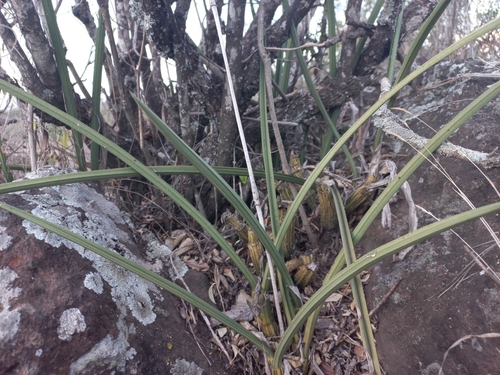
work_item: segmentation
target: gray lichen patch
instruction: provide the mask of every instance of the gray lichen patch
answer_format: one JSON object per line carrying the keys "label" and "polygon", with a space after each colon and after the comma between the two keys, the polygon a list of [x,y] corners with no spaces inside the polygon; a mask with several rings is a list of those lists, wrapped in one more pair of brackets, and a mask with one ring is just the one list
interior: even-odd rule
{"label": "gray lichen patch", "polygon": [[12,243],[12,237],[10,236],[6,233],[5,232],[7,228],[6,227],[0,226],[0,251],[2,251],[8,249]]}
{"label": "gray lichen patch", "polygon": [[[166,267],[169,275],[172,280],[178,279],[177,272],[181,277],[185,275],[188,270],[188,268],[184,262],[180,258],[176,256],[171,257],[172,251],[170,248],[162,244],[155,238],[153,234],[147,232],[143,234],[143,238],[148,244],[146,251],[146,254],[149,261],[153,261],[157,259],[160,259]],[[172,268],[175,267],[175,270]]]}
{"label": "gray lichen patch", "polygon": [[115,340],[112,335],[108,334],[105,338],[95,345],[92,349],[70,365],[70,375],[87,374],[92,373],[93,369],[100,370],[104,367],[110,370],[112,369],[120,372],[124,372],[127,361],[131,360],[137,353],[135,349],[131,348],[127,340],[130,333],[135,330],[133,326],[127,328],[124,322],[124,318],[122,314],[119,318],[117,325],[120,330],[118,336]]}
{"label": "gray lichen patch", "polygon": [[19,330],[20,319],[21,315],[19,309],[10,310],[10,300],[20,296],[22,289],[17,287],[12,287],[12,282],[18,277],[17,273],[8,267],[4,267],[3,269],[0,269],[0,343],[4,343],[12,339]]}
{"label": "gray lichen patch", "polygon": [[67,174],[75,172],[77,172],[76,170],[68,168],[66,169],[53,166],[46,166],[44,167],[39,167],[36,171],[30,172],[25,175],[24,179],[32,179],[36,178],[53,176],[58,175]]}
{"label": "gray lichen patch", "polygon": [[101,276],[97,273],[90,273],[86,275],[84,282],[84,286],[89,289],[94,291],[94,292],[98,294],[102,294],[103,290],[103,282]]}
{"label": "gray lichen patch", "polygon": [[[118,227],[118,224],[126,224],[125,216],[120,212],[116,206],[107,200],[93,189],[83,184],[72,184],[51,188],[43,188],[41,194],[21,194],[21,197],[35,205],[31,213],[48,221],[54,223],[109,249],[117,251],[126,258],[139,263],[142,262],[129,249],[129,235]],[[153,284],[101,257],[94,253],[59,236],[45,230],[30,222],[25,220],[23,225],[28,233],[56,248],[62,245],[75,250],[83,257],[91,261],[98,275],[110,285],[112,298],[120,308],[124,306],[128,308],[136,319],[145,325],[152,323],[156,318],[149,292],[157,293],[157,298],[161,298],[159,291]],[[96,283],[96,292],[100,290]],[[91,284],[89,279],[86,284]]]}
{"label": "gray lichen patch", "polygon": [[97,344],[86,354],[70,365],[70,375],[73,375],[85,373],[90,373],[89,370],[105,366],[109,369],[116,369],[120,372],[124,372],[126,361],[132,359],[136,353],[135,349],[131,348],[129,350],[129,345],[125,337],[121,336],[115,340],[109,333],[104,339]]}
{"label": "gray lichen patch", "polygon": [[203,372],[201,368],[197,366],[194,362],[189,362],[183,359],[177,359],[174,366],[171,369],[170,373],[173,375],[202,375]]}
{"label": "gray lichen patch", "polygon": [[[0,251],[6,250],[11,246],[12,242],[12,237],[7,234],[6,232],[7,228],[3,226],[0,225]],[[10,214],[6,211],[2,210],[1,212],[0,210],[0,223],[7,222],[10,216]]]}
{"label": "gray lichen patch", "polygon": [[73,334],[85,331],[86,325],[84,317],[80,310],[76,308],[71,308],[64,311],[60,318],[60,324],[57,330],[58,335],[59,339],[67,341],[71,341]]}

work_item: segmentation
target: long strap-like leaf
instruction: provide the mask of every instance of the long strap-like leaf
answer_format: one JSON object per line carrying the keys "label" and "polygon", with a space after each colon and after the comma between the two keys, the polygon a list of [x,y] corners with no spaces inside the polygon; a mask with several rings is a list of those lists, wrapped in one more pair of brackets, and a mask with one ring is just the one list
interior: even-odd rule
{"label": "long strap-like leaf", "polygon": [[[0,195],[17,191],[39,188],[47,186],[61,185],[73,183],[90,181],[140,177],[141,175],[132,168],[128,167],[124,168],[119,168],[95,171],[72,173],[26,180],[19,180],[6,184],[0,184]],[[160,175],[174,175],[187,174],[192,175],[201,173],[195,167],[191,166],[160,166],[156,167],[147,167]],[[216,172],[222,175],[242,176],[246,176],[248,172],[247,168],[225,167],[213,167]],[[280,173],[273,174],[277,180],[291,182],[300,185],[304,183],[304,179]],[[261,170],[254,170],[256,177],[262,178],[266,177],[265,172]],[[25,166],[18,165],[13,169],[11,165],[7,164],[10,169],[19,170],[23,171],[27,170]]]}
{"label": "long strap-like leaf", "polygon": [[334,276],[319,289],[304,305],[299,311],[281,339],[276,349],[273,364],[273,368],[278,368],[283,359],[283,356],[292,341],[293,337],[302,326],[309,316],[316,309],[320,307],[329,296],[344,284],[360,273],[384,259],[407,247],[423,241],[428,238],[454,227],[486,215],[500,211],[500,201],[477,209],[472,210],[450,217],[429,225],[403,237],[397,239],[377,248],[361,257],[348,267],[344,269]]}
{"label": "long strap-like leaf", "polygon": [[238,323],[211,305],[181,287],[170,281],[109,249],[108,249],[57,225],[0,201],[0,208],[4,209],[22,218],[30,221],[50,231],[90,250],[97,254],[151,282],[184,300],[211,316],[243,336],[258,348],[263,350],[268,356],[273,357],[273,352],[267,343],[261,341],[258,337]]}
{"label": "long strap-like leaf", "polygon": [[[102,14],[99,10],[98,25],[95,43],[94,76],[93,74],[92,104],[91,128],[98,132],[99,132],[101,116],[100,108],[101,104],[100,97],[101,99],[101,84],[104,56],[105,44],[104,46],[105,36],[105,28]],[[97,143],[93,142],[91,146],[91,170],[99,170],[99,164],[100,148]]]}
{"label": "long strap-like leaf", "polygon": [[[432,58],[399,82],[388,92],[367,110],[345,133],[332,148],[311,173],[307,181],[302,187],[293,203],[289,208],[280,228],[275,242],[277,247],[280,247],[284,238],[286,231],[290,225],[293,217],[296,213],[299,206],[305,197],[308,191],[332,158],[358,129],[366,121],[386,102],[392,97],[398,93],[402,88],[428,69],[442,60],[463,46],[471,42],[482,35],[500,27],[500,17],[488,23],[446,49]],[[353,236],[356,236],[354,231]]]}
{"label": "long strap-like leaf", "polygon": [[[375,374],[380,375],[381,371],[370,321],[368,309],[360,275],[358,274],[350,280],[353,297],[355,303],[359,310],[359,324],[362,341],[365,348],[368,352],[373,362]],[[356,257],[348,222],[344,206],[339,192],[336,186],[332,186],[330,190],[333,196],[338,219],[339,227],[347,265],[349,266],[356,261]]]}
{"label": "long strap-like leaf", "polygon": [[283,274],[287,285],[294,285],[292,280],[286,269],[284,261],[273,242],[262,226],[245,203],[221,176],[193,150],[169,127],[150,109],[144,103],[134,96],[137,103],[151,121],[163,135],[167,138],[174,148],[194,166],[225,197],[242,216],[255,233],[263,245],[267,250],[280,273]]}
{"label": "long strap-like leaf", "polygon": [[[60,33],[55,12],[51,0],[42,0],[42,2],[56,59],[58,71],[61,81],[66,109],[71,116],[78,118],[78,114],[74,94],[73,87],[70,80],[68,70],[62,38]],[[81,135],[76,129],[72,129],[72,133],[76,157],[80,171],[84,171],[87,169],[85,161],[85,155],[83,151],[83,143]]]}
{"label": "long strap-like leaf", "polygon": [[0,89],[5,91],[24,101],[29,103],[46,113],[85,135],[93,141],[98,143],[125,163],[134,169],[139,174],[144,177],[172,199],[206,230],[209,235],[220,245],[247,279],[253,289],[256,285],[256,281],[252,273],[242,260],[227,241],[207,219],[190,203],[178,192],[155,172],[153,168],[148,168],[131,155],[116,144],[73,117],[44,101],[5,81],[0,79]]}

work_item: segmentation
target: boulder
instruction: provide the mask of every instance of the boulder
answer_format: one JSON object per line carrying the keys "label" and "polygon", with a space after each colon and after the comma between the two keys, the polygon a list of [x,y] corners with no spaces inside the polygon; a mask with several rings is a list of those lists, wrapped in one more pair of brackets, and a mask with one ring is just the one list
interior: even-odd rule
{"label": "boulder", "polygon": [[[471,337],[451,349],[443,365],[444,354],[456,341],[469,335],[480,335],[492,332],[500,332],[500,287],[478,267],[464,249],[466,241],[500,277],[500,249],[481,221],[477,220],[455,229],[456,234],[448,231],[415,246],[402,261],[385,260],[374,267],[367,290],[367,298],[372,308],[378,304],[395,284],[399,283],[394,291],[378,311],[378,327],[375,337],[382,365],[389,375],[410,374],[437,375],[441,367],[445,375],[460,374],[498,374],[500,367],[500,338]],[[408,87],[398,106],[409,110],[406,114],[396,111],[414,132],[429,138],[472,101],[500,78],[495,72],[499,68],[471,60],[453,62],[443,62],[423,75],[416,90]],[[457,192],[461,190],[476,207],[499,201],[500,168],[485,170],[466,161],[435,155],[435,160],[423,164],[409,180],[414,203],[440,219],[468,210],[469,206]],[[496,98],[465,124],[449,139],[453,144],[488,153],[494,151],[500,144],[500,99]],[[379,219],[374,222],[358,248],[363,254],[385,243],[408,233],[408,206],[403,194],[399,192],[399,200],[391,205],[393,228],[383,228]],[[394,153],[392,158],[401,169],[416,152],[402,141],[385,138]],[[419,227],[436,221],[432,216],[417,208]],[[500,220],[498,214],[484,218],[498,236]],[[441,168],[449,175],[450,180],[442,173]]]}
{"label": "boulder", "polygon": [[[85,249],[1,209],[0,217],[0,374],[175,374],[228,373],[202,320],[194,328],[195,338],[177,310],[180,300],[149,282]],[[84,184],[72,184],[3,195],[2,201],[62,226],[143,265],[169,279],[176,279],[170,258],[171,250],[148,232],[141,232],[138,239],[134,239],[134,229],[129,219],[112,203],[94,189]],[[190,270],[185,277],[192,291],[207,298],[208,279],[202,274]],[[174,256],[174,264],[180,274],[185,275],[188,268]],[[202,342],[203,355],[196,342]],[[211,359],[211,367],[204,355]]]}

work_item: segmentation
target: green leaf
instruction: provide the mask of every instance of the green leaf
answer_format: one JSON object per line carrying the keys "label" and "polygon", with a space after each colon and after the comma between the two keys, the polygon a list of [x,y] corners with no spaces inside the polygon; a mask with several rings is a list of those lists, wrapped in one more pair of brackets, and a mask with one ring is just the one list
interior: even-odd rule
{"label": "green leaf", "polygon": [[111,250],[97,244],[81,236],[50,222],[18,209],[0,201],[0,207],[22,218],[30,221],[54,233],[88,249],[108,260],[130,271],[164,289],[196,307],[219,321],[243,336],[258,348],[264,351],[268,356],[273,357],[273,352],[269,345],[259,339],[251,332],[246,329],[241,325],[211,305],[174,283],[168,280]]}
{"label": "green leaf", "polygon": [[[383,5],[385,0],[377,0],[367,21],[368,24],[373,24],[377,18]],[[356,47],[356,55],[354,61],[354,66],[357,66],[365,44],[367,39],[367,36],[362,36],[364,37],[359,38],[359,40]]]}
{"label": "green leaf", "polygon": [[[13,177],[6,162],[6,157],[2,149],[2,142],[0,138],[0,157],[1,169],[4,176],[7,182],[9,183],[13,181]],[[1,185],[0,186],[1,187],[7,185],[5,184]]]}
{"label": "green leaf", "polygon": [[[328,38],[333,38],[336,34],[336,22],[335,5],[333,0],[326,0],[325,4],[327,12],[328,28]],[[328,48],[329,66],[329,73],[332,78],[336,76],[337,65],[336,52],[336,44]]]}
{"label": "green leaf", "polygon": [[[441,17],[451,0],[441,0],[436,6],[430,16],[426,20],[419,31],[408,52],[404,60],[395,82],[396,84],[406,77],[410,71],[411,67],[427,37]],[[389,102],[388,106],[391,107],[396,99],[395,95]]]}
{"label": "green leaf", "polygon": [[[360,126],[372,116],[382,105],[399,92],[402,88],[428,69],[442,60],[460,48],[481,36],[499,27],[500,27],[500,18],[493,20],[454,44],[432,58],[403,79],[373,105],[364,113],[360,117],[335,144],[328,153],[318,164],[302,187],[293,203],[289,208],[280,228],[275,242],[277,247],[280,247],[284,238],[286,231],[290,224],[293,216],[295,215],[301,203],[304,199],[308,191],[330,161],[334,156],[354,133],[358,130]],[[355,234],[353,231],[353,240]]]}
{"label": "green leaf", "polygon": [[233,206],[238,211],[255,233],[270,255],[279,272],[282,273],[287,285],[294,285],[288,273],[283,259],[273,242],[270,239],[267,233],[248,207],[243,201],[222,177],[193,150],[171,129],[150,109],[141,101],[137,97],[133,96],[136,102],[146,115],[162,134],[167,138],[174,148],[190,162]]}
{"label": "green leaf", "polygon": [[[105,40],[105,28],[102,14],[99,10],[98,25],[96,36],[95,47],[94,72],[93,76],[92,105],[91,128],[99,133],[101,116],[100,108],[101,104],[101,86],[103,65],[105,46],[104,44]],[[99,170],[100,147],[97,143],[93,142],[91,146],[91,170]]]}
{"label": "green leaf", "polygon": [[334,276],[319,289],[304,305],[297,313],[294,319],[287,329],[277,346],[273,363],[273,368],[279,368],[285,353],[295,335],[315,309],[319,308],[329,296],[344,284],[360,273],[384,259],[407,247],[423,241],[428,238],[452,228],[483,216],[500,211],[500,202],[497,202],[447,218],[435,223],[429,225],[403,237],[397,239],[375,249],[360,258]]}
{"label": "green leaf", "polygon": [[[12,192],[49,186],[60,185],[80,182],[93,181],[107,179],[114,179],[140,177],[141,175],[132,168],[128,167],[124,168],[119,168],[96,171],[81,172],[26,180],[19,180],[6,184],[0,185],[0,194],[3,194]],[[198,170],[192,166],[160,166],[158,167],[147,167],[156,173],[162,175],[199,174]],[[248,172],[246,168],[222,167],[213,167],[216,172],[222,175],[229,175],[238,176],[245,178],[244,174]],[[276,179],[301,184],[305,181],[296,177],[280,173],[275,173]],[[25,171],[30,170],[30,166],[6,164],[10,169]],[[255,177],[265,178],[265,173],[261,170],[254,170]]]}
{"label": "green leaf", "polygon": [[125,163],[171,198],[177,204],[190,216],[200,224],[207,232],[221,247],[233,261],[247,279],[253,289],[256,285],[256,281],[252,273],[242,260],[236,253],[232,247],[208,220],[178,192],[161,178],[154,170],[154,168],[148,168],[127,152],[117,145],[83,123],[46,102],[5,81],[0,79],[0,88],[20,99],[32,105],[69,126],[73,129],[77,129],[83,134],[106,149]]}
{"label": "green leaf", "polygon": [[[295,51],[300,68],[309,90],[315,101],[323,117],[336,138],[339,139],[340,135],[329,115],[317,91],[305,62],[301,49]],[[356,178],[358,174],[353,158],[348,149],[345,145],[342,145],[342,150],[344,153],[350,167],[353,178]],[[299,47],[299,43],[295,25],[291,21],[290,28],[294,47]],[[289,7],[288,0],[284,0],[282,4],[286,15],[289,11]],[[286,230],[290,224],[286,225],[285,221],[281,224],[286,226]]]}
{"label": "green leaf", "polygon": [[[359,323],[360,331],[363,344],[372,359],[375,370],[375,374],[380,375],[381,373],[375,342],[370,322],[369,313],[360,276],[358,274],[350,280],[353,297],[356,305],[360,309]],[[342,242],[347,265],[349,266],[356,261],[356,256],[354,246],[349,228],[349,224],[340,194],[336,186],[332,186],[330,190],[334,199]]]}
{"label": "green leaf", "polygon": [[[42,2],[51,40],[54,50],[58,71],[61,81],[66,109],[71,116],[78,118],[78,114],[74,94],[73,87],[70,80],[66,61],[65,50],[63,46],[63,42],[57,22],[57,18],[51,0],[42,0]],[[77,130],[72,129],[72,133],[76,156],[79,168],[82,172],[87,169],[85,159],[85,155],[83,149],[83,143],[81,135]]]}
{"label": "green leaf", "polygon": [[260,67],[259,94],[260,111],[261,143],[264,167],[264,170],[266,174],[266,182],[268,198],[269,212],[273,236],[275,236],[278,230],[280,224],[278,214],[278,207],[277,203],[275,182],[274,178],[270,139],[269,132],[266,95],[265,75],[263,62],[261,60]]}

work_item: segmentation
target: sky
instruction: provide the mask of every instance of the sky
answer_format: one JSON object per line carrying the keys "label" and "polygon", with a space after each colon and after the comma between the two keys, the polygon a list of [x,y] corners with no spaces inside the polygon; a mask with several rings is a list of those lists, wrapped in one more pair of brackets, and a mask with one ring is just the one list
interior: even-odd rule
{"label": "sky", "polygon": [[[72,13],[71,8],[75,4],[75,0],[63,0],[60,8],[58,12],[58,21],[65,43],[68,48],[67,55],[67,59],[73,63],[77,71],[83,75],[87,89],[91,92],[93,69],[93,65],[88,66],[90,60],[91,64],[93,60],[93,42],[88,35],[86,30],[82,23],[75,18]],[[201,32],[195,10],[192,3],[188,17],[187,25],[190,25],[188,31],[192,39],[196,42],[201,41]],[[97,21],[98,7],[95,0],[88,1],[95,20]],[[116,22],[113,18],[114,12],[114,1],[109,1],[112,25]],[[169,62],[170,67],[169,71],[169,76],[175,78],[175,70],[171,61]],[[103,76],[103,87],[107,87],[106,79]],[[165,70],[165,66],[163,66],[163,76],[167,77]],[[199,11],[204,13],[203,7]],[[64,30],[72,30],[67,33]],[[203,17],[203,13],[199,16]]]}
{"label": "sky", "polygon": [[[57,13],[57,19],[59,27],[67,49],[67,53],[66,58],[72,62],[78,72],[81,76],[88,91],[91,92],[93,69],[92,63],[93,59],[93,42],[89,36],[83,24],[73,16],[71,8],[78,1],[72,0],[62,0],[61,5]],[[195,2],[192,1],[187,21],[188,29],[188,33],[195,43],[199,43],[201,39],[201,31],[197,14],[195,8]],[[19,78],[16,67],[10,60],[7,52],[5,50],[1,56],[1,67],[6,70],[8,74],[16,78]],[[97,20],[98,8],[96,0],[88,0],[88,2],[95,20]],[[198,8],[202,22],[204,22],[205,10],[202,2],[197,0]],[[175,67],[171,60],[167,62],[169,65],[169,76],[175,81]],[[114,1],[109,1],[112,25],[116,22],[113,18],[114,12]],[[226,19],[227,15],[227,5],[222,8],[222,19]],[[162,67],[164,77],[167,77],[166,69],[166,62]],[[106,90],[107,84],[106,79],[103,76],[103,86]],[[250,8],[248,5],[247,15],[250,15]],[[54,8],[58,0],[53,0]],[[72,75],[70,80],[74,81]],[[208,0],[205,3],[209,4]]]}
{"label": "sky", "polygon": [[[73,63],[77,71],[81,74],[85,71],[89,60],[93,61],[93,42],[89,36],[83,24],[74,17],[71,11],[71,7],[75,2],[71,0],[63,0],[57,15],[58,21],[62,36],[68,49],[67,54],[67,59]],[[7,51],[3,47],[0,57],[1,66],[10,76],[19,80],[20,78],[15,65],[10,59]],[[92,78],[92,67],[89,67],[84,77],[87,81],[86,86],[91,92]],[[95,4],[93,13],[97,14],[97,7]],[[18,36],[19,34],[17,28],[13,28]],[[96,2],[91,0],[88,4]],[[70,78],[73,82],[73,77]]]}

